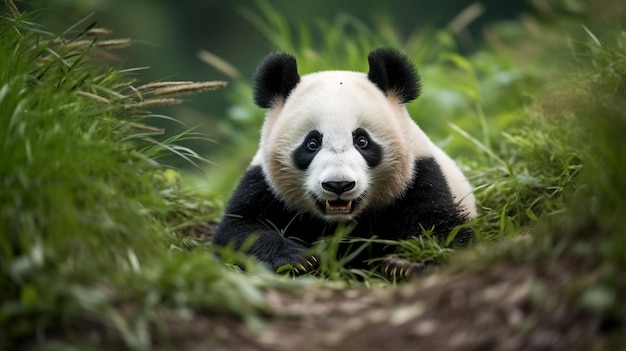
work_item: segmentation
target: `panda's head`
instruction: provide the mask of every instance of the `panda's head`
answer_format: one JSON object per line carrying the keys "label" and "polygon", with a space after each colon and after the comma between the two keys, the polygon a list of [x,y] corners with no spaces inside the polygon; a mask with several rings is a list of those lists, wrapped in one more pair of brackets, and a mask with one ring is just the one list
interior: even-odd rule
{"label": "panda's head", "polygon": [[368,56],[369,72],[327,71],[299,77],[295,57],[285,53],[271,53],[259,64],[255,78],[254,100],[258,106],[269,109],[264,122],[259,150],[253,162],[261,165],[273,192],[294,210],[311,213],[329,222],[350,221],[366,210],[388,205],[405,191],[412,179],[414,160],[421,152],[428,153],[428,140],[408,116],[403,104],[418,97],[420,89],[419,78],[415,69],[405,56],[390,48],[373,50]]}

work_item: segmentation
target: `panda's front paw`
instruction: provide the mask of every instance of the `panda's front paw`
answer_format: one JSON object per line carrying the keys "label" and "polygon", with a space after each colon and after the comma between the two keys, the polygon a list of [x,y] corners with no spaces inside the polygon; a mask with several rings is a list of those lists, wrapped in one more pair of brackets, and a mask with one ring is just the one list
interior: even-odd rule
{"label": "panda's front paw", "polygon": [[433,272],[437,266],[434,262],[415,262],[404,259],[394,255],[390,255],[385,258],[381,266],[381,272],[387,279],[403,280],[407,280],[411,278],[424,275]]}
{"label": "panda's front paw", "polygon": [[278,250],[266,252],[264,256],[259,258],[269,267],[272,272],[281,273],[289,272],[295,275],[301,275],[315,270],[318,266],[318,258],[307,252],[306,248],[296,243],[285,240],[282,247]]}
{"label": "panda's front paw", "polygon": [[298,259],[298,261],[294,263],[289,263],[279,267],[276,271],[276,273],[282,273],[288,270],[295,275],[300,275],[314,271],[318,265],[317,257],[313,256],[303,256]]}

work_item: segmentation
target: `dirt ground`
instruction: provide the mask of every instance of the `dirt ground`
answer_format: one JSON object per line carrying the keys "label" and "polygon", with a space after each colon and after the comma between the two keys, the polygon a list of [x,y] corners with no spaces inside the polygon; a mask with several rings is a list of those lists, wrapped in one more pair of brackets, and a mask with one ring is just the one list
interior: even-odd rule
{"label": "dirt ground", "polygon": [[533,264],[501,265],[490,268],[486,271],[459,275],[448,273],[439,273],[395,287],[370,289],[348,289],[317,288],[303,293],[290,293],[271,291],[267,294],[274,313],[266,318],[262,331],[252,331],[242,322],[229,318],[217,317],[207,313],[187,322],[173,315],[167,322],[168,337],[157,342],[160,350],[295,350],[302,351],[325,350],[360,351],[377,350],[619,350],[625,340],[623,326],[610,324],[603,318],[570,302],[566,297],[579,271],[572,263],[553,261]]}

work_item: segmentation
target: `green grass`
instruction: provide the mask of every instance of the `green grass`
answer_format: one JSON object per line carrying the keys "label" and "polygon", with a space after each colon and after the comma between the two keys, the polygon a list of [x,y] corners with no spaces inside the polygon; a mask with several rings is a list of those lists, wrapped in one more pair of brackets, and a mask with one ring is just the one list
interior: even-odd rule
{"label": "green grass", "polygon": [[[319,275],[295,280],[288,274],[272,275],[257,264],[232,252],[232,262],[244,265],[248,273],[216,259],[200,234],[203,222],[218,220],[225,197],[203,196],[186,188],[187,174],[180,174],[162,163],[168,157],[179,157],[201,168],[207,163],[195,151],[177,144],[187,139],[205,139],[191,130],[173,136],[149,125],[155,119],[176,120],[149,112],[147,107],[162,103],[180,103],[157,86],[145,87],[135,81],[135,69],[124,69],[101,61],[106,38],[90,35],[89,17],[57,35],[37,24],[45,13],[0,18],[0,287],[0,350],[20,345],[62,348],[96,343],[83,330],[98,330],[109,348],[150,349],[163,327],[163,317],[171,313],[190,321],[198,314],[236,316],[256,328],[269,308],[264,293],[266,289],[299,289],[310,284],[321,286],[326,282],[358,288],[392,284],[373,271],[345,269],[346,257],[337,257],[337,243],[344,242],[359,250],[368,242],[349,237],[349,228],[343,228],[314,248],[324,260]],[[387,22],[373,29],[349,15],[338,15],[333,23],[302,24],[298,29],[264,2],[259,11],[241,10],[277,48],[297,55],[301,74],[323,69],[366,70],[366,56],[371,48],[385,44],[400,47],[414,59],[422,75],[424,95],[408,107],[413,117],[432,138],[461,163],[475,187],[481,216],[472,223],[480,242],[468,254],[472,261],[454,262],[458,252],[426,236],[388,244],[403,247],[405,259],[451,261],[455,271],[470,272],[509,262],[533,263],[566,258],[588,269],[567,294],[573,304],[618,320],[623,316],[626,283],[619,273],[626,262],[626,243],[623,214],[626,209],[626,143],[622,141],[626,128],[626,39],[623,30],[586,20],[586,26],[565,19],[548,24],[532,23],[543,30],[541,38],[519,22],[503,24],[491,31],[485,48],[470,56],[458,55],[450,33],[429,29],[401,39]],[[235,81],[232,99],[237,120],[231,127],[235,143],[224,147],[226,159],[254,153],[263,111],[252,105],[250,81]],[[245,159],[236,170],[205,171],[223,195],[232,186],[250,159]],[[196,92],[217,87],[207,83],[182,92]],[[555,59],[557,48],[570,50]]]}
{"label": "green grass", "polygon": [[[238,314],[252,321],[256,312],[266,307],[259,289],[265,282],[248,280],[232,274],[199,242],[187,237],[198,224],[218,216],[211,201],[191,194],[181,187],[178,173],[159,163],[164,156],[173,155],[194,163],[204,162],[194,151],[178,145],[181,140],[199,137],[190,132],[177,135],[162,135],[163,131],[148,125],[153,118],[172,119],[152,114],[144,108],[158,99],[170,98],[171,93],[137,84],[132,69],[123,69],[101,62],[104,38],[90,35],[90,24],[82,21],[59,35],[36,24],[41,12],[14,18],[2,17],[0,21],[0,122],[0,178],[2,182],[0,193],[0,287],[0,348],[5,349],[18,342],[45,343],[56,333],[69,330],[69,340],[80,337],[78,321],[86,320],[115,335],[112,339],[132,348],[145,349],[150,347],[149,325],[158,321],[160,310],[173,310],[185,315],[193,314],[192,306]],[[196,92],[212,87],[205,83],[188,86],[182,93]],[[177,103],[169,99],[157,103]]]}

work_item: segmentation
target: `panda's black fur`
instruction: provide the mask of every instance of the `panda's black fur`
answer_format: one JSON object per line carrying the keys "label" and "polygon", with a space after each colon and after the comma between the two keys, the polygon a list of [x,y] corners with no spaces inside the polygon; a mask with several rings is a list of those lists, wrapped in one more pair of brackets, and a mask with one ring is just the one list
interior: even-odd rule
{"label": "panda's black fur", "polygon": [[370,68],[368,75],[368,79],[374,83],[385,93],[394,93],[401,103],[406,103],[415,99],[419,96],[421,88],[418,73],[407,57],[390,48],[381,48],[371,52],[368,56],[368,61]]}
{"label": "panda's black fur", "polygon": [[281,97],[286,98],[301,80],[297,70],[296,58],[291,55],[284,53],[272,53],[266,57],[262,64],[259,65],[255,78],[254,95],[254,101],[259,107],[266,108],[270,108],[275,99]]}
{"label": "panda's black fur", "polygon": [[[220,246],[233,245],[237,248],[242,247],[253,235],[254,241],[247,249],[248,254],[254,256],[273,270],[290,263],[296,271],[306,271],[315,265],[315,260],[304,252],[321,237],[333,235],[341,221],[332,221],[288,201],[268,179],[268,172],[261,163],[251,165],[245,173],[229,202],[222,221],[214,237],[214,243]],[[365,208],[348,221],[356,225],[348,235],[352,237],[367,238],[373,237],[389,240],[400,240],[419,235],[425,230],[431,230],[436,237],[444,240],[454,228],[467,222],[471,216],[470,211],[459,204],[459,199],[454,197],[440,164],[434,154],[413,159],[413,175],[398,194],[383,205]],[[406,57],[394,49],[383,48],[372,51],[368,57],[370,68],[366,78],[391,99],[403,104],[417,98],[420,92],[419,78],[415,69]],[[273,53],[260,63],[255,78],[254,100],[259,107],[273,108],[285,102],[300,82],[295,57],[285,53]],[[320,131],[313,130],[302,139],[302,143],[290,151],[291,157],[290,166],[305,172],[316,156],[317,150],[308,141],[323,143]],[[357,128],[352,132],[354,139],[363,133],[364,147],[358,150],[370,169],[374,169],[385,160],[382,146],[369,136],[367,130]],[[372,244],[351,262],[351,266],[363,266],[367,260],[394,254],[395,248]],[[322,184],[326,190],[339,194],[354,185],[346,181]],[[472,239],[472,230],[463,227],[455,237],[455,244],[466,245]],[[281,236],[277,229],[284,231]]]}

